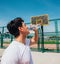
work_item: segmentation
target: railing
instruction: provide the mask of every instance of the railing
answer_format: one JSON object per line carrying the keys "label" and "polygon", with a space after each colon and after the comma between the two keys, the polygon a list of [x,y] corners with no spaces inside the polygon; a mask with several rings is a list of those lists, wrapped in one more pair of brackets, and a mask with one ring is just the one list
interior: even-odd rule
{"label": "railing", "polygon": [[[32,50],[43,51],[41,52],[49,51],[50,52],[51,51],[56,52],[60,52],[60,18],[58,19],[53,19],[49,20],[49,24],[47,26],[43,26],[43,36],[42,33],[41,25],[40,28],[39,27],[38,32],[39,36],[37,44],[37,48],[34,47],[34,44],[31,48]],[[3,48],[4,48],[5,43],[9,43],[8,44],[13,40],[13,36],[12,35],[8,33],[6,26],[2,26],[4,27],[0,27],[0,47]],[[28,25],[31,23],[26,23],[28,27]],[[33,35],[29,35],[29,37],[31,36]],[[35,46],[36,46],[36,45],[35,44]],[[50,46],[49,47],[49,45],[50,45]],[[54,45],[54,46],[53,47],[53,45]],[[51,48],[51,46],[52,46],[52,47]]]}

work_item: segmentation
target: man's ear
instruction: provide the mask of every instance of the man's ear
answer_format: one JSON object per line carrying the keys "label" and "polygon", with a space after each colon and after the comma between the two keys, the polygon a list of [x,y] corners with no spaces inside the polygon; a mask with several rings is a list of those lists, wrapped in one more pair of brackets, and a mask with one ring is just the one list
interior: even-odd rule
{"label": "man's ear", "polygon": [[22,27],[18,27],[18,29],[21,33],[23,30],[23,28]]}

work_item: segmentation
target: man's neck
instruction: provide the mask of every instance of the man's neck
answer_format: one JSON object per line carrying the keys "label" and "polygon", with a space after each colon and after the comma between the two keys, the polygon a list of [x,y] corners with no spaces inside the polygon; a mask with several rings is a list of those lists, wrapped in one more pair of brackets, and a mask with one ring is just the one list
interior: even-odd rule
{"label": "man's neck", "polygon": [[25,44],[25,41],[26,37],[23,37],[21,34],[20,36],[15,38],[15,40],[21,43]]}

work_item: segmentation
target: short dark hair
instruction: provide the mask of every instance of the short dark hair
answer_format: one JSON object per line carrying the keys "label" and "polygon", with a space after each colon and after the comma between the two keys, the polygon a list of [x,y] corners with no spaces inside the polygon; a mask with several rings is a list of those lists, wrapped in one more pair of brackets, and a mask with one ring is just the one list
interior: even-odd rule
{"label": "short dark hair", "polygon": [[7,24],[7,28],[10,33],[11,34],[15,36],[13,37],[17,37],[19,34],[19,32],[18,27],[22,27],[22,22],[23,22],[25,21],[21,19],[23,18],[18,17],[12,20]]}

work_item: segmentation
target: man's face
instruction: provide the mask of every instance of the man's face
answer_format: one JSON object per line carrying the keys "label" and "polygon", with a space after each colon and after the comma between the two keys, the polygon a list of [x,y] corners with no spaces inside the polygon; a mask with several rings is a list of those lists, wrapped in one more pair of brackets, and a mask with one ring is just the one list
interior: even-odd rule
{"label": "man's face", "polygon": [[29,33],[29,32],[28,28],[24,22],[22,22],[22,32],[24,35],[28,35]]}

